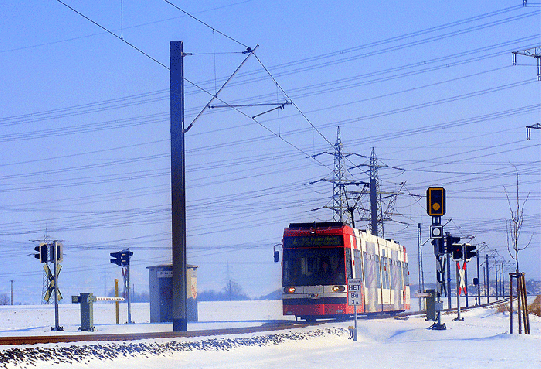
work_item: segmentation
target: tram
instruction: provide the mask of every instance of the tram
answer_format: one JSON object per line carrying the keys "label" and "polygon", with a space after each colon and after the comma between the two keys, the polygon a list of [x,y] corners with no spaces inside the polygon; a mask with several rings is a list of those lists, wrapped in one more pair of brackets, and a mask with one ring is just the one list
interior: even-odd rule
{"label": "tram", "polygon": [[410,308],[410,293],[408,275],[408,258],[405,247],[392,240],[386,240],[359,229],[353,228],[343,222],[316,222],[312,223],[291,223],[284,231],[282,243],[282,302],[284,315],[294,315],[298,318],[313,321],[317,319],[348,317],[354,313],[354,306],[348,306],[347,291],[348,280],[353,278],[362,280],[362,304],[357,306],[357,313],[365,314],[387,312],[401,312]]}

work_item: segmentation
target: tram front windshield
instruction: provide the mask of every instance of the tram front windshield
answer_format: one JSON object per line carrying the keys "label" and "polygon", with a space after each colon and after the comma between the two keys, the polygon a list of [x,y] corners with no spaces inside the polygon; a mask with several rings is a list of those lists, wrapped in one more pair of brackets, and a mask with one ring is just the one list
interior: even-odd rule
{"label": "tram front windshield", "polygon": [[344,248],[312,248],[310,249],[285,249],[283,253],[283,268],[282,283],[284,287],[289,286],[304,286],[327,285],[342,285],[346,284],[345,277]]}

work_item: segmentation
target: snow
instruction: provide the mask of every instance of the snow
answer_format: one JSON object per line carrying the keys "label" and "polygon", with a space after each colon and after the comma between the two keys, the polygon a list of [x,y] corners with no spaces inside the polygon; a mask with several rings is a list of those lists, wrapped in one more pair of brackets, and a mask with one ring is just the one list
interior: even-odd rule
{"label": "snow", "polygon": [[[250,334],[224,335],[205,337],[112,342],[46,344],[17,347],[24,359],[18,360],[7,359],[15,347],[0,346],[0,354],[4,358],[0,368],[123,368],[127,367],[156,369],[163,368],[399,368],[541,368],[541,318],[531,315],[531,335],[509,335],[509,317],[507,313],[499,313],[493,308],[478,308],[462,312],[463,321],[454,321],[456,313],[441,316],[448,329],[441,331],[429,330],[430,324],[422,315],[413,315],[406,319],[359,319],[358,324],[358,339],[355,343],[349,336],[348,328],[354,322],[330,322],[311,327]],[[236,302],[199,302],[199,322],[189,323],[188,330],[201,330],[213,328],[258,326],[267,322],[294,318],[281,316],[281,301],[240,301]],[[65,332],[51,332],[50,328],[54,322],[53,306],[5,306],[0,308],[0,336],[13,336],[75,333],[80,323],[79,305],[60,304],[60,325],[64,326]],[[132,304],[132,316],[136,324],[114,324],[114,304],[96,303],[94,307],[94,323],[99,333],[161,331],[172,331],[172,324],[150,324],[148,304]],[[121,304],[121,316],[126,320],[126,304]]]}

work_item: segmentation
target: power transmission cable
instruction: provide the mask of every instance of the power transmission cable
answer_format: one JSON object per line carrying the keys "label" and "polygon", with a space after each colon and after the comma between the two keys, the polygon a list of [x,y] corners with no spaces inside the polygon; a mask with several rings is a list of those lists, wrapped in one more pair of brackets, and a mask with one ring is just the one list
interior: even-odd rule
{"label": "power transmission cable", "polygon": [[[450,38],[467,34],[472,32],[491,28],[512,22],[518,21],[541,14],[541,11],[538,11],[534,14],[525,13],[499,20],[450,32],[446,34],[436,35],[420,40],[413,40],[406,43],[384,48],[374,51],[374,47],[379,45],[380,41],[373,43],[350,48],[331,53],[323,54],[313,58],[314,61],[322,60],[319,64],[311,65],[304,67],[293,69],[289,69],[287,73],[278,74],[279,77],[316,69],[326,68],[330,65],[335,65],[357,60],[361,58],[367,58],[401,50],[407,48],[411,48],[415,46],[420,46],[428,43],[440,41],[446,38]],[[354,52],[359,51],[366,48],[371,51],[353,56],[342,56]],[[393,38],[381,41],[382,44],[395,42]],[[313,60],[310,59],[302,59],[293,63],[308,62]],[[340,59],[330,62],[327,59],[335,57],[339,55]]]}
{"label": "power transmission cable", "polygon": [[[218,96],[220,93],[247,61],[254,53],[258,46],[258,44],[254,49],[247,53],[248,54],[235,70],[223,84],[215,93],[210,100],[203,108],[199,113],[192,121],[184,130],[185,133],[189,131],[193,126],[194,124],[209,107],[212,102],[216,99],[218,99]],[[163,0],[166,1],[168,0]],[[232,105],[227,105],[230,106]]]}
{"label": "power transmission cable", "polygon": [[[192,127],[194,122],[198,119],[206,108],[210,106],[211,102],[215,99],[218,99],[217,95],[240,69],[253,53],[258,61],[276,85],[288,99],[311,125],[328,143],[332,145],[322,134],[321,132],[317,130],[295,103],[291,101],[286,93],[279,85],[276,80],[255,54],[255,50],[257,47],[252,50],[251,48],[220,32],[206,23],[191,15],[167,0],[164,1],[208,27],[214,32],[215,31],[232,40],[246,47],[248,55],[222,86],[218,92],[213,96],[211,100],[185,130],[187,132]],[[262,114],[254,116],[249,116],[240,110],[220,99],[226,105],[231,107],[241,114],[257,123],[268,131],[273,135],[291,146],[298,151],[306,155],[307,158],[311,158],[324,167],[324,164],[319,161],[294,144],[286,140],[279,134],[277,134],[255,118]]]}
{"label": "power transmission cable", "polygon": [[[167,66],[126,40],[98,23],[60,0],[56,0],[60,3],[85,19],[89,21],[134,49],[163,67],[169,70]],[[232,108],[249,119],[251,119],[270,133],[295,149],[306,155],[307,159],[312,157],[299,147],[285,139],[279,134],[277,134],[268,127],[253,117],[251,117],[237,108]],[[227,104],[226,102],[212,95],[212,93],[195,83],[184,77],[185,81],[201,90],[211,96],[221,101],[225,104]],[[240,43],[235,40],[209,26],[205,22],[201,22],[205,25],[236,42]],[[248,52],[252,52],[249,47],[241,43],[240,44],[246,47]],[[324,164],[313,158],[319,165],[325,166]],[[188,13],[184,13],[199,21],[199,20]],[[176,6],[166,0],[170,5]],[[177,7],[180,11],[184,12],[182,9]]]}
{"label": "power transmission cable", "polygon": [[179,7],[168,0],[163,0],[163,1],[172,6],[186,15],[198,22],[202,24],[206,27],[232,41],[244,47],[244,48],[248,48],[250,47],[241,42],[211,26],[207,23],[198,18],[184,10]]}
{"label": "power transmission cable", "polygon": [[271,79],[272,79],[275,84],[286,97],[293,105],[302,116],[308,123],[317,133],[319,135],[332,147],[334,147],[334,144],[329,141],[322,133],[310,120],[301,110],[298,106],[278,83],[274,76],[273,76],[267,68],[262,62],[257,55],[255,57]]}

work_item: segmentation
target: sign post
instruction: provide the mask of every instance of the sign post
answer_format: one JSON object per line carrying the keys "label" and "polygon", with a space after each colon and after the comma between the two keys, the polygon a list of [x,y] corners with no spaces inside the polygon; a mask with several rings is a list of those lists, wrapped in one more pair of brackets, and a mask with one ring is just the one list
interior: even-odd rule
{"label": "sign post", "polygon": [[464,274],[466,269],[466,263],[464,260],[463,267],[460,266],[460,260],[456,262],[456,272],[457,294],[457,317],[453,320],[458,321],[463,321],[464,319],[465,318],[461,317],[461,312],[460,297],[463,290],[466,294],[466,287]]}
{"label": "sign post", "polygon": [[353,334],[353,341],[357,341],[357,306],[362,304],[361,279],[348,279],[348,305],[354,306],[354,314],[355,324]]}

